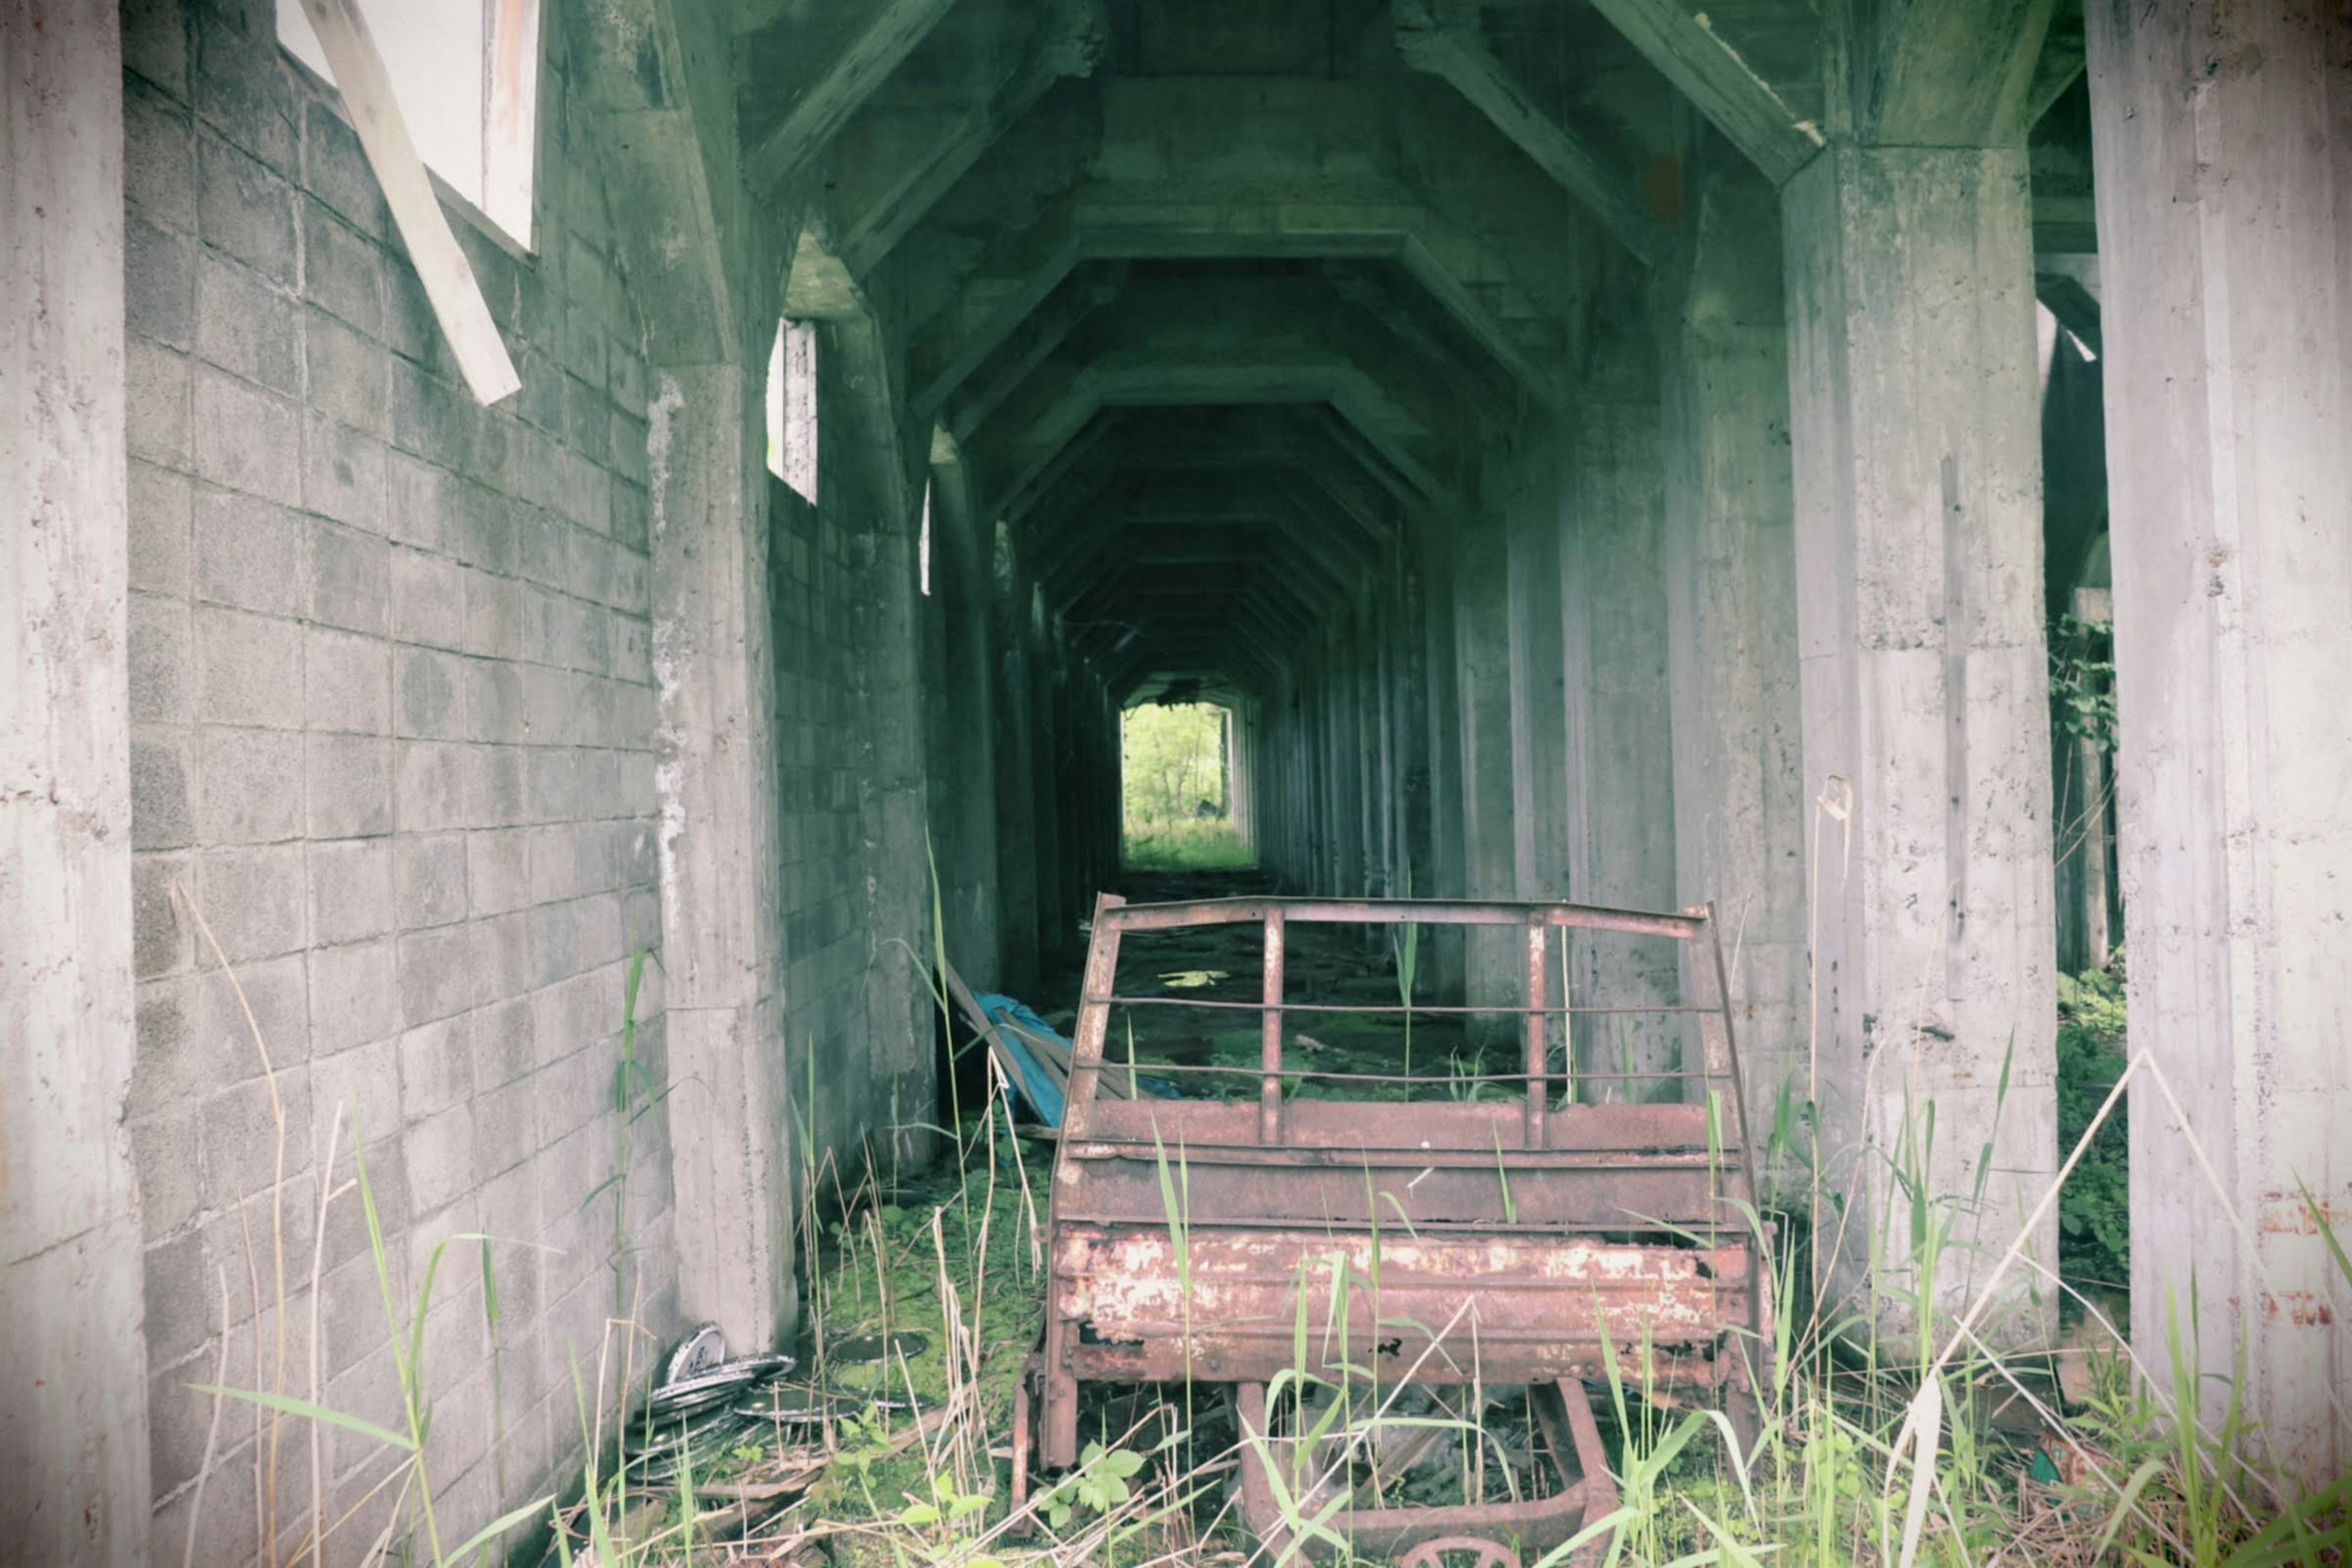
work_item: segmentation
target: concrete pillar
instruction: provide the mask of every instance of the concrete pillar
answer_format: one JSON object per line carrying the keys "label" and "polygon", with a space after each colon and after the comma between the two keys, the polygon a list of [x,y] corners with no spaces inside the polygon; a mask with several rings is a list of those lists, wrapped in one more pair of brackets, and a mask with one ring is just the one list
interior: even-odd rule
{"label": "concrete pillar", "polygon": [[148,1560],[150,1477],[139,1194],[122,1118],[133,1065],[125,392],[122,60],[117,8],[95,5],[0,11],[0,1045],[9,1089],[0,1102],[0,1537],[11,1560],[62,1564],[141,1564]]}
{"label": "concrete pillar", "polygon": [[[1492,511],[1465,521],[1452,539],[1454,599],[1454,659],[1457,680],[1465,894],[1473,899],[1513,899],[1517,893],[1508,531],[1504,516]],[[1525,942],[1508,928],[1481,927],[1464,932],[1465,999],[1468,1005],[1519,1005],[1525,991]],[[1517,1035],[1516,1016],[1482,1014],[1472,1018],[1472,1042],[1504,1047]]]}
{"label": "concrete pillar", "polygon": [[[2242,1354],[2244,1404],[2275,1457],[2316,1484],[2352,1465],[2343,1390],[2352,1386],[2351,1299],[2303,1201],[2306,1186],[2343,1235],[2352,1231],[2352,1110],[2346,1039],[2352,1006],[2346,912],[2352,904],[2352,723],[2346,719],[2343,674],[2352,660],[2352,22],[2330,5],[2187,5],[2086,10],[2101,238],[2119,709],[2121,817],[2132,1047],[2149,1050],[2189,1116],[2186,1130],[2150,1084],[2135,1085],[2131,1104],[2134,1342],[2161,1348],[2174,1300],[2186,1334],[2189,1289],[2199,1290],[2204,1376],[2225,1379]],[[2225,1191],[2209,1185],[2189,1135],[2212,1161]],[[2209,1411],[2225,1397],[2220,1381],[2206,1382]]]}
{"label": "concrete pillar", "polygon": [[772,1344],[796,1315],[789,1071],[782,1039],[770,616],[767,601],[767,526],[752,479],[764,437],[764,403],[738,364],[656,367],[649,442],[652,518],[650,574],[660,721],[668,749],[658,770],[662,937],[670,1079],[708,1088],[672,1105],[681,1310],[688,1319],[718,1321],[732,1344]]}
{"label": "concrete pillar", "polygon": [[1778,194],[1738,156],[1711,139],[1691,161],[1682,251],[1658,289],[1665,488],[1663,544],[1669,687],[1666,712],[1674,741],[1675,902],[1714,902],[1720,921],[1753,1133],[1763,1134],[1782,1086],[1795,1079],[1794,1099],[1806,1099],[1805,803],[1800,710],[1786,313],[1778,246],[1762,243],[1780,225]]}
{"label": "concrete pillar", "polygon": [[[1819,1088],[1831,1185],[1858,1182],[1859,1213],[1843,1227],[1845,1279],[1880,1254],[1868,1306],[1897,1342],[1917,1326],[1891,1297],[1912,1254],[1906,1205],[1887,1201],[1887,1165],[1918,1144],[1927,1101],[1935,1101],[1935,1136],[1918,1176],[1949,1205],[1969,1203],[1982,1148],[1993,1149],[1982,1205],[1958,1217],[1934,1289],[1948,1307],[1991,1268],[2053,1173],[2054,1000],[2049,816],[2051,792],[2042,596],[2039,427],[2029,196],[2024,149],[1880,148],[1839,142],[1812,160],[1783,192],[1805,785],[1826,804],[1813,817]],[[2012,1269],[2004,1303],[1983,1325],[1991,1343],[2024,1345],[2047,1337],[2053,1296]],[[2031,1243],[2043,1262],[2054,1264],[2054,1226],[2046,1223]]]}
{"label": "concrete pillar", "polygon": [[996,645],[991,670],[998,727],[995,777],[997,880],[1004,962],[1002,984],[1013,994],[1035,994],[1040,960],[1035,748],[1037,742],[1031,680],[1028,598],[1008,531],[1001,521],[994,526],[992,553],[992,618]]}
{"label": "concrete pillar", "polygon": [[[1561,555],[1549,584],[1562,616],[1565,676],[1565,836],[1569,884],[1578,900],[1629,909],[1672,909],[1675,892],[1675,806],[1667,678],[1667,624],[1660,542],[1664,482],[1657,402],[1647,344],[1628,342],[1605,348],[1569,422]],[[1678,1081],[1622,1077],[1629,1072],[1670,1072],[1682,1066],[1682,1019],[1671,1014],[1579,1016],[1573,1034],[1581,1099],[1680,1099]],[[1580,932],[1571,946],[1571,995],[1579,1005],[1603,1007],[1672,1005],[1679,1000],[1679,948],[1670,941]]]}
{"label": "concrete pillar", "polygon": [[1394,595],[1391,634],[1383,639],[1392,659],[1395,731],[1392,767],[1396,779],[1398,846],[1392,891],[1399,896],[1432,893],[1440,884],[1434,866],[1430,744],[1430,693],[1422,566],[1409,550],[1400,550],[1394,575]]}
{"label": "concrete pillar", "polygon": [[[1454,594],[1458,573],[1454,531],[1443,524],[1423,523],[1419,552],[1426,702],[1424,726],[1428,773],[1429,878],[1414,889],[1420,896],[1463,897],[1468,887],[1459,673]],[[1465,995],[1465,953],[1460,931],[1441,926],[1423,933],[1422,962],[1429,996],[1453,1003]]]}
{"label": "concrete pillar", "polygon": [[1552,441],[1538,440],[1530,451],[1507,509],[1510,680],[1514,741],[1514,880],[1517,897],[1532,900],[1570,898],[1568,822],[1574,788],[1569,773],[1565,673],[1560,581],[1564,499]]}

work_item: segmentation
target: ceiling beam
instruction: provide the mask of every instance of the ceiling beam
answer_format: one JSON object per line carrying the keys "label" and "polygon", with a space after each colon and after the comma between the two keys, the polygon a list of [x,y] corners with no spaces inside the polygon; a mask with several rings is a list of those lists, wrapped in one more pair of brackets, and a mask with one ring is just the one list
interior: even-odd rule
{"label": "ceiling beam", "polygon": [[1747,158],[1777,187],[1784,184],[1826,144],[1823,128],[1796,113],[1770,82],[1754,69],[1710,23],[1705,6],[1691,0],[1591,0],[1594,7]]}
{"label": "ceiling beam", "polygon": [[1668,236],[1635,195],[1634,178],[1542,110],[1486,46],[1478,29],[1476,6],[1441,0],[1395,0],[1393,36],[1407,65],[1447,81],[1588,211],[1616,241],[1646,266],[1655,267],[1666,253]]}
{"label": "ceiling beam", "polygon": [[744,175],[750,190],[761,196],[775,190],[832,141],[845,122],[950,11],[954,0],[871,0],[863,26],[799,92],[782,120],[744,153]]}
{"label": "ceiling beam", "polygon": [[859,203],[843,247],[845,260],[860,278],[868,275],[1003,134],[1061,79],[1091,76],[1108,41],[1108,22],[1100,0],[1077,0],[1062,6],[1045,23],[1041,39],[981,100],[971,104],[945,124],[879,191]]}

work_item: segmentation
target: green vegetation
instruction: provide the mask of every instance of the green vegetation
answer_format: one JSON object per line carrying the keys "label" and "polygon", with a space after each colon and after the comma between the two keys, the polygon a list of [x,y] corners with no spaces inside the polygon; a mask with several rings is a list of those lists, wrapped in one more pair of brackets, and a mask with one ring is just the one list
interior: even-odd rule
{"label": "green vegetation", "polygon": [[1122,715],[1123,859],[1129,868],[1140,870],[1228,869],[1249,866],[1254,860],[1231,822],[1228,710],[1206,703],[1165,705],[1146,703],[1129,710]]}
{"label": "green vegetation", "polygon": [[[2122,958],[2111,969],[2059,978],[2059,1024],[2056,1043],[2059,1147],[2071,1150],[2126,1066]],[[2062,1194],[2060,1207],[2060,1257],[2063,1273],[2071,1280],[2124,1290],[2129,1283],[2127,1131],[2124,1108],[2120,1105],[2097,1131]]]}

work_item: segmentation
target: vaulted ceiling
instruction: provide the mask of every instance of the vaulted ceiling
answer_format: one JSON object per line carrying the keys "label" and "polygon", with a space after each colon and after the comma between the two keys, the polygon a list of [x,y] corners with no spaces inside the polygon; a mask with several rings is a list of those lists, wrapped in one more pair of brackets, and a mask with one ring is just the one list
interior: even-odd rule
{"label": "vaulted ceiling", "polygon": [[[754,202],[793,233],[785,309],[862,314],[885,347],[910,444],[936,426],[988,519],[1003,519],[1053,616],[1122,696],[1197,679],[1213,691],[1265,693],[1367,590],[1386,553],[1474,496],[1485,456],[1533,419],[1572,411],[1591,344],[1640,325],[1657,268],[1671,263],[1688,165],[1702,137],[1777,185],[1811,158],[1831,127],[1934,139],[1982,108],[1962,95],[1900,91],[1946,14],[2015,11],[2022,34],[2042,40],[2049,0],[1879,0],[1895,16],[1860,29],[1861,86],[1841,101],[1823,90],[1818,9],[1811,0],[738,0],[736,85],[745,175]],[[2033,151],[2050,247],[2088,249],[2086,147],[2063,110]],[[2080,76],[2079,5],[2061,8],[2045,38],[1983,92],[2004,92],[2035,123]]]}

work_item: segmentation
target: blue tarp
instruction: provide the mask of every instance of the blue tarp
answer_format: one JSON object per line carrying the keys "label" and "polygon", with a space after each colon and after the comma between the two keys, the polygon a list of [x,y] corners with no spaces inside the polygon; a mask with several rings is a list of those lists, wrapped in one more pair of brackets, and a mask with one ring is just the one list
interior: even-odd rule
{"label": "blue tarp", "polygon": [[[1074,1045],[1020,1001],[1002,994],[978,993],[972,998],[992,1024],[999,1026],[998,1036],[1013,1056],[1017,1068],[1016,1094],[1040,1123],[1057,1128],[1062,1124],[1066,1103],[1064,1093],[1043,1064],[1038,1061],[1023,1037],[1023,1030],[1055,1042],[1066,1053],[1075,1054]],[[1179,1089],[1168,1081],[1138,1075],[1139,1091],[1161,1099],[1179,1099]]]}

